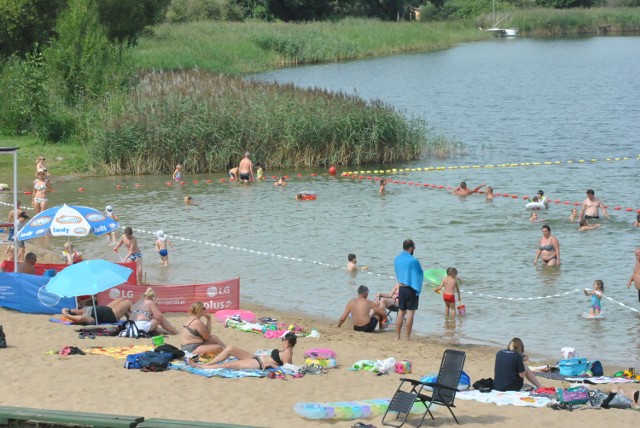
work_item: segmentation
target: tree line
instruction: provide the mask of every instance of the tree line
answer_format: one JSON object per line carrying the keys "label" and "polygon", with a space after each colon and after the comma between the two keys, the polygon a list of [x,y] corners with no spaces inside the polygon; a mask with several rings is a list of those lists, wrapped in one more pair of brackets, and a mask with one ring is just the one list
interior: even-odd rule
{"label": "tree line", "polygon": [[[406,20],[418,17],[422,20],[471,18],[492,11],[492,0],[134,0],[99,0],[96,4],[99,22],[104,28],[106,37],[112,42],[133,43],[150,26],[164,22],[172,23],[205,20],[222,20],[241,21],[246,19],[279,20],[287,22],[328,20],[350,17],[374,18],[384,20]],[[73,5],[70,0],[3,0],[0,4],[0,56],[5,58],[13,54],[26,55],[36,44],[43,45],[60,35],[56,28],[58,17]],[[535,7],[566,8],[605,6],[640,6],[640,0],[498,0],[495,7],[501,11]]]}

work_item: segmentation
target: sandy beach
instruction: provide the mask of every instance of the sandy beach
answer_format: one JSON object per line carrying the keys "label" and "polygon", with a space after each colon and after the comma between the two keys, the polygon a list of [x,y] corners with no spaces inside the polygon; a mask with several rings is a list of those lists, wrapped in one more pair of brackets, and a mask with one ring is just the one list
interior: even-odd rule
{"label": "sandy beach", "polygon": [[[184,372],[170,371],[151,373],[123,369],[123,361],[100,355],[75,355],[63,357],[46,353],[70,345],[85,349],[94,346],[124,346],[132,344],[150,344],[150,340],[97,336],[95,340],[78,338],[77,327],[49,322],[49,315],[28,315],[0,308],[0,321],[7,336],[9,348],[0,350],[2,365],[2,387],[0,391],[0,405],[95,412],[190,420],[222,422],[267,427],[292,426],[325,427],[330,426],[345,427],[353,425],[356,420],[306,420],[294,413],[293,406],[298,402],[351,401],[391,397],[398,385],[401,374],[378,376],[370,372],[346,370],[357,360],[393,357],[397,360],[406,359],[413,363],[413,377],[418,378],[424,374],[438,370],[443,351],[447,348],[461,349],[467,353],[465,369],[473,381],[485,377],[493,377],[494,349],[482,346],[455,346],[438,337],[417,337],[410,342],[396,342],[391,332],[370,334],[354,332],[348,322],[338,330],[336,321],[275,311],[256,306],[246,307],[260,316],[268,316],[308,328],[315,327],[321,333],[321,338],[300,338],[294,352],[294,363],[301,364],[304,350],[317,347],[331,348],[337,353],[339,366],[324,375],[307,375],[301,378],[274,379],[262,378],[228,379],[203,377]],[[458,418],[463,426],[515,426],[552,427],[609,425],[614,419],[617,426],[636,426],[639,414],[632,410],[587,409],[574,411],[495,405],[470,401],[456,400]],[[259,335],[226,328],[220,323],[215,323],[212,330],[228,344],[238,345],[249,350],[277,347],[280,342],[267,339]],[[442,426],[454,423],[446,409],[440,408],[435,411],[436,421],[426,421],[428,426]],[[174,325],[181,325],[186,316],[182,314],[168,314]],[[568,386],[562,382],[541,379],[544,386]],[[559,358],[551,357],[546,360],[531,361],[532,365],[554,363]],[[180,337],[168,336],[165,342],[180,346]],[[381,416],[365,420],[371,424],[381,427]],[[606,373],[610,374],[621,368],[605,367]],[[604,385],[602,390],[609,390],[612,385]]]}

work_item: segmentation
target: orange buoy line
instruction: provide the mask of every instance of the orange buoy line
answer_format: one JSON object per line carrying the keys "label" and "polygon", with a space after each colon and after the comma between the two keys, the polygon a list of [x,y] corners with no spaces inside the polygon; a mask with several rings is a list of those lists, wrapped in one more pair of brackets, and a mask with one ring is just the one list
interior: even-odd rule
{"label": "orange buoy line", "polygon": [[[432,189],[453,191],[453,187],[440,184],[426,183],[386,178],[387,184],[391,183],[396,184]],[[352,180],[363,181],[380,181],[381,177],[376,177],[369,175],[366,176],[357,174],[345,175],[343,172],[342,177],[351,178]],[[528,200],[531,197],[527,195],[520,197],[516,194],[506,193],[494,193],[494,196],[507,198]],[[549,199],[550,203],[560,204],[564,205],[581,206],[583,202],[577,201],[572,201],[556,199],[555,200]],[[612,209],[619,211],[635,212],[640,213],[640,209],[637,209],[629,207],[616,206]],[[611,205],[605,205],[605,208],[609,209]],[[484,191],[480,191],[476,193],[484,194]]]}

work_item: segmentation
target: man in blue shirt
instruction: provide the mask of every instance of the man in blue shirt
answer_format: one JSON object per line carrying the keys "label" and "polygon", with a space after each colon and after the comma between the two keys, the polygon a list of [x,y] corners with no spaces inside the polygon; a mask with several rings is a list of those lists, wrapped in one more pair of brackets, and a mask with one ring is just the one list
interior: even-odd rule
{"label": "man in blue shirt", "polygon": [[406,315],[406,337],[408,341],[410,339],[415,311],[418,309],[419,296],[421,292],[424,276],[423,270],[419,262],[413,255],[416,246],[412,240],[408,239],[403,242],[403,252],[394,259],[394,267],[397,280],[399,284],[398,299],[398,315],[396,323],[396,340],[400,340],[401,332]]}

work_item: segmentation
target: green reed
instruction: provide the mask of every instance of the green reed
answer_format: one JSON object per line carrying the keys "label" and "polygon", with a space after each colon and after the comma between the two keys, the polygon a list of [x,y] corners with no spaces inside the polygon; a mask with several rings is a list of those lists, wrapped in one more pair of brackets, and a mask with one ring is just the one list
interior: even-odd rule
{"label": "green reed", "polygon": [[521,35],[547,36],[600,34],[604,33],[619,34],[640,31],[640,8],[603,8],[577,9],[560,10],[552,9],[539,9],[519,10],[514,12],[505,25],[512,26],[518,28]]}
{"label": "green reed", "polygon": [[105,172],[115,174],[129,173],[138,174],[171,172],[177,163],[184,165],[187,172],[194,173],[220,171],[239,161],[245,151],[252,151],[253,159],[267,164],[269,168],[313,167],[335,165],[387,164],[401,161],[418,159],[428,151],[431,137],[441,145],[442,140],[432,136],[424,121],[407,119],[380,101],[367,102],[355,96],[318,89],[305,90],[289,85],[268,84],[195,70],[180,72],[152,72],[141,77],[139,84],[123,104],[105,111],[101,130],[97,131],[93,158],[102,160]]}
{"label": "green reed", "polygon": [[356,59],[390,55],[404,52],[433,51],[447,48],[463,42],[479,40],[486,38],[471,21],[462,21],[427,23],[421,22],[386,22],[362,19],[348,19],[336,22],[290,23],[267,23],[259,21],[235,22],[199,22],[183,24],[162,25],[153,28],[153,35],[141,39],[133,54],[136,65],[140,68],[148,70],[163,69],[202,69],[236,75],[263,71],[285,66]]}

